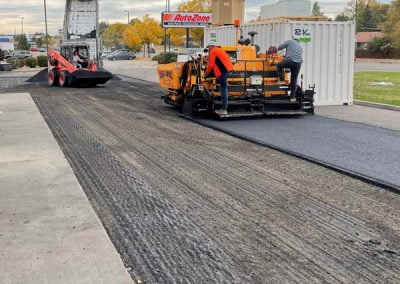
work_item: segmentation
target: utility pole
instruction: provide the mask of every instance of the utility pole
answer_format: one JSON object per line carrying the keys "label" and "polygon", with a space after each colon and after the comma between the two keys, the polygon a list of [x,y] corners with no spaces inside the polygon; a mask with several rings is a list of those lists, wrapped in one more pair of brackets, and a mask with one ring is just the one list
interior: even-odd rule
{"label": "utility pole", "polygon": [[46,48],[48,54],[49,44],[48,40],[49,40],[48,36],[48,32],[47,15],[47,9],[46,0],[44,0],[44,6],[45,22],[45,32]]}
{"label": "utility pole", "polygon": [[25,34],[24,33],[23,24],[24,17],[21,17],[21,35]]}
{"label": "utility pole", "polygon": [[128,10],[124,10],[124,12],[127,12],[128,18],[128,26],[130,22],[130,15]]}

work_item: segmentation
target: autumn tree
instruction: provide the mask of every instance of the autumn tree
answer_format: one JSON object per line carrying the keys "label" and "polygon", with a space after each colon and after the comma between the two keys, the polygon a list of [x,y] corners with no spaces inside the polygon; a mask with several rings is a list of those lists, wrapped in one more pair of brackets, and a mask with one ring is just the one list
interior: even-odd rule
{"label": "autumn tree", "polygon": [[168,28],[167,35],[168,35],[171,42],[175,45],[179,45],[185,43],[186,31],[184,28],[170,28],[169,30]]}
{"label": "autumn tree", "polygon": [[127,24],[117,23],[110,25],[104,32],[102,36],[103,37],[104,45],[108,48],[121,48],[125,46],[125,42],[122,35],[125,30],[128,26]]}
{"label": "autumn tree", "polygon": [[[211,0],[190,0],[180,4],[178,7],[178,11],[183,12],[211,12]],[[194,29],[190,29],[190,35],[193,39],[195,41],[199,43],[200,44],[204,37],[204,29],[200,28],[192,28]],[[186,36],[186,31],[185,34]]]}
{"label": "autumn tree", "polygon": [[128,47],[129,48],[135,51],[139,51],[141,47],[142,43],[141,37],[140,36],[140,32],[138,29],[137,24],[133,25],[130,25],[123,31],[122,36],[124,42]]}
{"label": "autumn tree", "polygon": [[400,49],[400,22],[399,18],[400,12],[400,0],[394,0],[391,5],[387,12],[387,16],[385,22],[382,24],[383,30],[386,34],[390,40],[392,48]]}
{"label": "autumn tree", "polygon": [[149,49],[150,45],[151,44],[160,44],[163,36],[163,30],[161,27],[160,23],[156,20],[152,18],[147,14],[144,17],[133,26],[136,30],[136,32],[140,39],[140,43],[145,46],[145,43]]}

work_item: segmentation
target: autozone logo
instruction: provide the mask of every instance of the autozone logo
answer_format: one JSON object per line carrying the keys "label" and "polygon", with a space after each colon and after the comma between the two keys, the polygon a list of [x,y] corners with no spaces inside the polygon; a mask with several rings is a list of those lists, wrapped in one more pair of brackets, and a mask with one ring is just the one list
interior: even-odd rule
{"label": "autozone logo", "polygon": [[201,14],[195,13],[191,14],[175,13],[164,13],[163,16],[163,22],[183,22],[202,23],[207,23],[211,22],[211,15],[207,14]]}

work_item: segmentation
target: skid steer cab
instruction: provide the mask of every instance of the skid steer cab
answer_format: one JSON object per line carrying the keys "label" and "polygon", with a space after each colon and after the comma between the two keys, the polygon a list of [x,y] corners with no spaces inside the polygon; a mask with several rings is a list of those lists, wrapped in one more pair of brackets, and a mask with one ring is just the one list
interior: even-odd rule
{"label": "skid steer cab", "polygon": [[89,47],[86,45],[64,45],[60,47],[60,51],[50,49],[48,53],[49,60],[48,65],[48,86],[58,86],[63,87],[74,86],[78,87],[84,85],[93,87],[99,84],[104,84],[112,78],[112,74],[105,70],[98,70],[97,62],[90,60]]}
{"label": "skid steer cab", "polygon": [[264,116],[280,115],[284,116],[314,114],[314,93],[315,86],[311,86],[305,91],[302,84],[298,88],[295,101],[291,101],[289,91],[290,79],[290,70],[284,70],[285,80],[281,82],[276,65],[285,58],[277,53],[277,48],[271,47],[264,53],[259,53],[256,45],[250,45],[251,40],[245,41],[241,40],[242,44],[231,46],[220,46],[230,57],[234,67],[228,78],[228,92],[229,102],[227,115],[218,115],[213,112],[221,107],[220,88],[218,81],[215,77],[203,78],[207,61],[207,49],[201,54],[194,55],[186,62],[179,62],[167,64],[159,64],[158,69],[158,75],[161,87],[169,92],[163,96],[166,103],[179,107],[184,114],[191,116],[205,114],[222,118],[237,117]]}

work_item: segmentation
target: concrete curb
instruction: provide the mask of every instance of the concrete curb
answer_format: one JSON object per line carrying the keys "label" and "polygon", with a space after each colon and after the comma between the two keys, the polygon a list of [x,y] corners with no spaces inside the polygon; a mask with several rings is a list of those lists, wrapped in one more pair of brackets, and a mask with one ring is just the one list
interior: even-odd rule
{"label": "concrete curb", "polygon": [[400,107],[398,106],[391,105],[385,104],[375,103],[366,101],[358,100],[354,100],[353,104],[362,106],[375,108],[388,110],[395,111],[399,111],[400,113]]}

